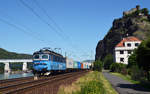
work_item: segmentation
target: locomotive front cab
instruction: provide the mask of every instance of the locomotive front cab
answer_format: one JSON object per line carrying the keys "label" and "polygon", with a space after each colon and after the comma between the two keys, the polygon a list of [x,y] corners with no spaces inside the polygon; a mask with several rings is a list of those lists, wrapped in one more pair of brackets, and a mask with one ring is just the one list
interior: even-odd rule
{"label": "locomotive front cab", "polygon": [[33,72],[34,74],[38,73],[38,74],[42,73],[46,73],[47,72],[49,68],[48,69],[49,64],[50,56],[49,54],[34,54],[33,57],[33,65],[34,63],[33,68]]}

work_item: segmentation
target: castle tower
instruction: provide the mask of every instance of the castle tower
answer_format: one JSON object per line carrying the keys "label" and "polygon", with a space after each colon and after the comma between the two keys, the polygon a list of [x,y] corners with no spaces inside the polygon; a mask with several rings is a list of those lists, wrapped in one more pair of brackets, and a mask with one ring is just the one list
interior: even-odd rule
{"label": "castle tower", "polygon": [[139,10],[140,10],[140,5],[136,5],[136,9]]}

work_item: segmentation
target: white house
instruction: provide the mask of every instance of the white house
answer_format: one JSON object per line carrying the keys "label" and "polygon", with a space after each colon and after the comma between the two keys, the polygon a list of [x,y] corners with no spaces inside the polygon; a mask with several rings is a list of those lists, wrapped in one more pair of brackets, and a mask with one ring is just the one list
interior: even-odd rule
{"label": "white house", "polygon": [[123,40],[119,43],[117,44],[114,50],[114,61],[118,63],[128,64],[128,59],[129,57],[132,53],[134,49],[138,47],[141,42],[142,41],[137,38],[132,36],[129,37],[123,38]]}

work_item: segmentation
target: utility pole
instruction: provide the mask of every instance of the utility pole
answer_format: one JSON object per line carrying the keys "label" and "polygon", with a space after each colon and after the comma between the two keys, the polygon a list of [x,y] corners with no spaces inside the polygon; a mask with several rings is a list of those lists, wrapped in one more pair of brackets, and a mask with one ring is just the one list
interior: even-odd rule
{"label": "utility pole", "polygon": [[67,52],[65,52],[65,58],[67,56]]}

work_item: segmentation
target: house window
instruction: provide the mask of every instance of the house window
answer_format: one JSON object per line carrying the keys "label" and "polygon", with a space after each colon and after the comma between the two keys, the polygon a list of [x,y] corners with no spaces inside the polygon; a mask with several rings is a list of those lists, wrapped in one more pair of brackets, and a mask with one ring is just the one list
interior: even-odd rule
{"label": "house window", "polygon": [[120,51],[120,54],[124,54],[124,51]]}
{"label": "house window", "polygon": [[128,50],[128,54],[131,54],[132,51],[130,50]]}
{"label": "house window", "polygon": [[120,61],[123,62],[124,62],[124,58],[120,58]]}
{"label": "house window", "polygon": [[131,43],[128,43],[127,46],[130,47],[131,47]]}
{"label": "house window", "polygon": [[125,43],[123,43],[123,46],[125,46]]}
{"label": "house window", "polygon": [[138,45],[139,47],[139,43],[135,43],[136,48]]}

